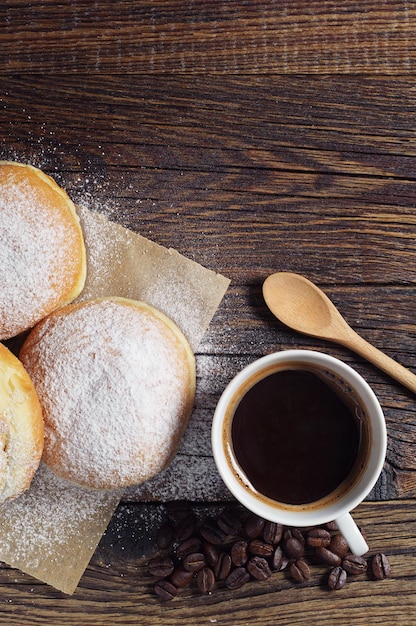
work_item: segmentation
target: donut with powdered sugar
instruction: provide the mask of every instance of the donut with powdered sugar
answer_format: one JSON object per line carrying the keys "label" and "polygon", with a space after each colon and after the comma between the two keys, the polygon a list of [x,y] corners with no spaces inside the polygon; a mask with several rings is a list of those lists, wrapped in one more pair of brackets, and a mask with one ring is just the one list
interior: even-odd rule
{"label": "donut with powdered sugar", "polygon": [[40,170],[30,165],[7,161],[0,161],[0,340],[11,338],[33,327],[37,322],[57,308],[73,301],[83,289],[86,275],[86,254],[80,222],[74,205],[64,190],[59,187],[55,181]]}
{"label": "donut with powdered sugar", "polygon": [[19,360],[0,342],[0,503],[18,496],[29,487],[40,462],[43,448],[44,430],[41,407],[35,388],[28,374]]}
{"label": "donut with powdered sugar", "polygon": [[195,359],[187,340],[177,326],[161,312],[145,303],[121,298],[102,298],[69,305],[59,309],[43,320],[31,331],[20,352],[20,357],[34,383],[42,406],[45,423],[45,441],[43,461],[59,476],[86,487],[101,489],[115,489],[142,483],[162,471],[174,456],[184,433],[193,406],[195,390]]}

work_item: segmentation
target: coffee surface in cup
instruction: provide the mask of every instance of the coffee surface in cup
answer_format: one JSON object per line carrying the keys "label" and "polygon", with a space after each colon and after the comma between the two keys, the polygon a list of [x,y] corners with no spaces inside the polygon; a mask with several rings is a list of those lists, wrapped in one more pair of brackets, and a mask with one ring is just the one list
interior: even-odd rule
{"label": "coffee surface in cup", "polygon": [[231,437],[233,452],[237,463],[256,492],[275,501],[292,505],[300,505],[315,502],[335,491],[349,475],[356,462],[360,447],[361,433],[361,423],[354,409],[334,388],[312,372],[298,369],[284,369],[270,374],[250,387],[236,407],[231,424]]}

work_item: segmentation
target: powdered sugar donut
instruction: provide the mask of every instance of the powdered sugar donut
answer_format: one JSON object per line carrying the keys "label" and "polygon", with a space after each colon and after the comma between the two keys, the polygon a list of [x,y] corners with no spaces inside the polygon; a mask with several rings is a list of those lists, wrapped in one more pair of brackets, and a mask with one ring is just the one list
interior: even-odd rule
{"label": "powdered sugar donut", "polygon": [[44,432],[41,408],[34,386],[22,363],[0,342],[0,502],[16,497],[28,488],[39,465],[43,448],[43,438]]}
{"label": "powdered sugar donut", "polygon": [[20,357],[31,376],[39,396],[45,420],[45,441],[43,461],[59,476],[87,487],[102,489],[113,489],[141,483],[163,470],[175,454],[186,427],[193,403],[195,390],[195,360],[189,344],[175,324],[162,313],[146,304],[121,298],[107,298],[73,304],[55,311],[32,330],[22,348]]}
{"label": "powdered sugar donut", "polygon": [[0,160],[0,340],[15,336],[32,327],[41,319],[60,306],[67,304],[76,298],[84,286],[86,271],[86,256],[82,232],[74,204],[63,190],[48,176],[34,166]]}

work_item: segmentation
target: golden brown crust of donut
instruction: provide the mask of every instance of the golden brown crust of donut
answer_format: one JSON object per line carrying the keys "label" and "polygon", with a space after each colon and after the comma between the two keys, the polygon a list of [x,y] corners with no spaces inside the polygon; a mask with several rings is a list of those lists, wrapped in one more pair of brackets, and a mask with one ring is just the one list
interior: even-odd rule
{"label": "golden brown crust of donut", "polygon": [[32,327],[40,320],[57,308],[73,301],[83,289],[86,275],[86,253],[80,222],[74,205],[64,190],[50,177],[37,168],[30,165],[0,160],[0,340],[15,336]]}
{"label": "golden brown crust of donut", "polygon": [[44,429],[41,408],[38,397],[31,379],[21,363],[4,345],[0,343],[0,502],[17,497],[30,486],[32,479],[41,459],[44,439]]}
{"label": "golden brown crust of donut", "polygon": [[59,476],[86,487],[102,489],[115,489],[141,483],[163,470],[175,455],[188,422],[193,405],[195,392],[195,359],[187,340],[177,326],[161,312],[144,303],[122,298],[102,298],[66,306],[54,312],[33,329],[22,347],[20,357],[33,380],[41,402],[45,421],[45,443],[43,461]]}

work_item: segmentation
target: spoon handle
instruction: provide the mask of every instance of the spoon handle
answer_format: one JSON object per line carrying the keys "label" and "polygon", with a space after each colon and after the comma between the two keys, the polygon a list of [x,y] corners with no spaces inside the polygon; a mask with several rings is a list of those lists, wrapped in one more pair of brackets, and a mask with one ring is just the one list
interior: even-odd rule
{"label": "spoon handle", "polygon": [[353,329],[349,327],[349,332],[345,339],[344,345],[348,347],[375,365],[380,369],[395,379],[416,394],[416,375],[406,368],[388,356],[357,334]]}

